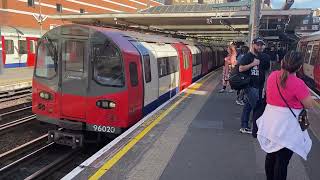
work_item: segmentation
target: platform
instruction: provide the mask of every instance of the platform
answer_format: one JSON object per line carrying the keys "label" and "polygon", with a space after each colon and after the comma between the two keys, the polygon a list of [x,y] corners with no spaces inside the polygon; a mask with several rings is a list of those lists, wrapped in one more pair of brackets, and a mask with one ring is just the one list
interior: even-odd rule
{"label": "platform", "polygon": [[7,91],[9,91],[33,86],[32,85],[33,67],[21,67],[17,68],[5,68],[3,74],[0,75],[0,92]]}
{"label": "platform", "polygon": [[[257,141],[251,135],[239,133],[242,106],[235,104],[235,93],[217,93],[221,85],[221,70],[212,74],[186,91],[170,102],[155,114],[144,119],[145,121],[137,124],[94,155],[63,178],[66,179],[96,179],[121,180],[125,179],[134,180],[152,180],[156,179],[171,180],[192,180],[196,179],[207,180],[260,180],[265,179],[264,168],[265,153],[261,150]],[[319,139],[314,135],[319,133],[317,128],[312,128],[310,135],[313,142],[313,146],[307,162],[296,155],[291,160],[288,173],[288,180],[313,180],[320,179],[319,163],[320,159],[320,146]],[[318,116],[311,119],[312,126],[316,125],[315,120],[319,121]]]}

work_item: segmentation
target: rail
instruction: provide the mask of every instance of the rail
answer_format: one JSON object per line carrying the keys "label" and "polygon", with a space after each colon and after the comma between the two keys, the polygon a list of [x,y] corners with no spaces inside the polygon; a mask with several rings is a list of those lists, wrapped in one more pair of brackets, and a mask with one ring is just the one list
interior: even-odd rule
{"label": "rail", "polygon": [[26,123],[35,119],[36,119],[36,115],[32,115],[16,120],[0,125],[0,131],[2,131],[16,126],[19,125]]}

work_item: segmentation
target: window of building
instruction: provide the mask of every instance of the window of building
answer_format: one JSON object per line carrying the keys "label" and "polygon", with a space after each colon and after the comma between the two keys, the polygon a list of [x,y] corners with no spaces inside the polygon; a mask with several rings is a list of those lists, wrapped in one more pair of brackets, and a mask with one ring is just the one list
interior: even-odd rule
{"label": "window of building", "polygon": [[34,0],[28,0],[27,3],[27,4],[29,7],[33,7],[34,5]]}
{"label": "window of building", "polygon": [[14,44],[13,40],[5,40],[5,53],[8,54],[14,54]]}
{"label": "window of building", "polygon": [[304,19],[306,20],[303,20],[303,24],[309,24],[309,20],[308,19]]}
{"label": "window of building", "polygon": [[129,65],[130,79],[131,85],[134,87],[138,85],[138,75],[137,68],[137,64],[133,62],[132,61]]}
{"label": "window of building", "polygon": [[148,55],[144,55],[143,58],[144,62],[144,66],[145,82],[147,83],[151,81],[151,71],[150,60],[150,56]]}
{"label": "window of building", "polygon": [[19,40],[18,43],[19,54],[27,54],[27,41],[25,40]]}
{"label": "window of building", "polygon": [[85,9],[80,9],[80,13],[83,13],[81,14],[85,13]]}
{"label": "window of building", "polygon": [[57,12],[63,13],[62,12],[62,5],[60,4],[56,4],[56,8]]}
{"label": "window of building", "polygon": [[319,25],[312,25],[312,30],[319,30]]}

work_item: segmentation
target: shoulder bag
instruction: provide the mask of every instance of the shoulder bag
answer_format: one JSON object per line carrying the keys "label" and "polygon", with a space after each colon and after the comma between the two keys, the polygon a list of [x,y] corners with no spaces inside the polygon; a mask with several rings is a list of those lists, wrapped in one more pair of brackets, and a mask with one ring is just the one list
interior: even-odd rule
{"label": "shoulder bag", "polygon": [[[276,80],[277,87],[280,95],[283,100],[286,104],[288,108],[289,108],[291,112],[298,121],[300,125],[302,131],[304,131],[309,127],[310,123],[308,119],[307,112],[305,108],[303,108],[303,109],[298,116],[298,118],[296,115],[292,110],[285,99],[284,98],[281,93],[280,90],[279,86],[277,81]],[[300,102],[302,105],[304,107],[302,103]]]}

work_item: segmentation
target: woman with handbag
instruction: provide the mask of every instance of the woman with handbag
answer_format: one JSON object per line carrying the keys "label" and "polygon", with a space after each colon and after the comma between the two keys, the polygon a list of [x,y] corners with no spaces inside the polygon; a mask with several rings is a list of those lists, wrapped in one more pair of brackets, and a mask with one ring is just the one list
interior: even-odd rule
{"label": "woman with handbag", "polygon": [[309,125],[306,114],[306,109],[312,108],[315,102],[310,95],[308,88],[302,80],[296,77],[296,72],[303,66],[303,58],[301,53],[292,51],[286,55],[281,64],[281,70],[271,73],[267,81],[266,92],[267,105],[263,114],[257,121],[258,130],[257,135],[258,140],[262,149],[267,153],[265,161],[265,169],[267,180],[285,180],[287,176],[287,167],[294,152],[306,160],[311,148],[312,144],[311,140],[306,129]]}

